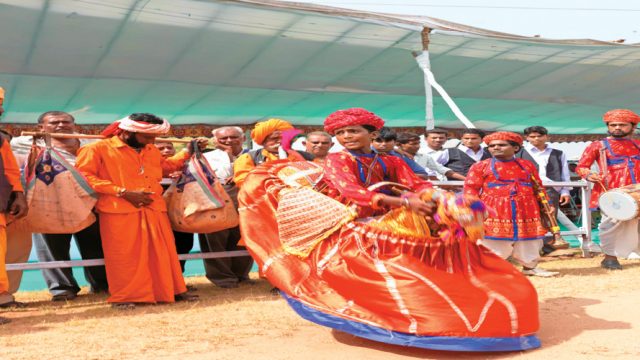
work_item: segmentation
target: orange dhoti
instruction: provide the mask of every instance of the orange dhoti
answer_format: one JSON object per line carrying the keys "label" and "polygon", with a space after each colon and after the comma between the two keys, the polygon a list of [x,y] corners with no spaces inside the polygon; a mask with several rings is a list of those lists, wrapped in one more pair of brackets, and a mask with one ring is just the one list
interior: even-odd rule
{"label": "orange dhoti", "polygon": [[138,212],[121,214],[107,213],[100,213],[100,227],[110,294],[108,301],[112,303],[132,302],[141,303],[174,302],[174,295],[187,292],[177,254],[172,229],[166,213],[146,208]]}

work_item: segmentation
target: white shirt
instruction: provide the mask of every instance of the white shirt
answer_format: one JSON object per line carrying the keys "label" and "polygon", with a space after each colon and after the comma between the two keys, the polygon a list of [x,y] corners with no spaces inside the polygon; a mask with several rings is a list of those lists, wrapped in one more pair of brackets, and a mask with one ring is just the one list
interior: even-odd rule
{"label": "white shirt", "polygon": [[[428,146],[422,146],[416,155],[414,160],[419,164],[424,167],[427,172],[429,176],[437,176],[439,180],[443,181],[447,180],[441,171],[444,169],[451,170],[443,166],[448,162],[448,153],[447,149],[435,150],[431,148],[427,145]],[[427,161],[427,157],[433,158],[433,163]]]}
{"label": "white shirt", "polygon": [[[219,149],[217,149],[212,151],[204,153],[203,156],[208,162],[211,167],[214,171],[221,184],[224,185],[233,180],[233,163],[226,152]],[[241,154],[245,152],[244,150]]]}
{"label": "white shirt", "polygon": [[[475,152],[470,148],[469,148],[464,145],[460,144],[457,148],[464,152],[466,154],[470,157],[476,162],[478,162],[482,160],[482,156],[484,155],[484,148],[480,147],[481,148],[477,151],[479,152]],[[446,157],[448,162],[449,159],[448,152]]]}
{"label": "white shirt", "polygon": [[[542,151],[528,143],[524,145],[525,150],[531,155],[538,165],[539,175],[542,181],[553,181],[546,176],[546,169],[552,149],[548,145]],[[561,177],[562,181],[566,182],[570,181],[570,175],[567,161],[564,152],[562,152],[561,159],[562,168],[561,171]],[[559,187],[554,189],[562,195],[569,195],[571,189],[567,187]]]}
{"label": "white shirt", "polygon": [[[26,160],[29,153],[30,153],[33,140],[32,136],[19,136],[13,138],[10,143],[12,150],[18,161],[21,168]],[[68,152],[64,149],[53,146],[54,149],[58,151],[63,158],[71,165],[75,165],[76,159],[76,155]],[[96,141],[97,140],[80,138],[79,143],[80,147]],[[37,139],[36,144],[41,147],[46,147],[45,143],[43,139]]]}
{"label": "white shirt", "polygon": [[430,155],[417,153],[414,158],[414,161],[424,168],[429,176],[437,176],[438,179],[445,182],[448,178],[444,175],[451,170],[443,165],[435,161]]}

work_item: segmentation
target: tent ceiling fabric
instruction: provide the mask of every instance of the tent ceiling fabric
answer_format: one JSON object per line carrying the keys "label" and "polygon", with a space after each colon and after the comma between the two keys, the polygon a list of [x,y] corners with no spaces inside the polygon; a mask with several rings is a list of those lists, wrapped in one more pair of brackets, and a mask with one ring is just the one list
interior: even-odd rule
{"label": "tent ceiling fabric", "polygon": [[[398,17],[271,1],[121,0],[105,1],[91,0],[0,0],[0,83],[7,91],[5,123],[33,123],[39,114],[51,109],[73,112],[80,124],[108,123],[133,112],[152,112],[168,118],[173,123],[245,124],[276,115],[301,125],[318,125],[335,109],[357,106],[365,107],[383,116],[391,126],[424,126],[424,79],[411,53],[422,49],[421,32],[423,25],[434,29],[430,43],[431,65],[436,78],[470,119],[480,128],[515,130],[534,124],[546,126],[553,132],[578,134],[602,132],[601,114],[614,107],[634,108],[640,93],[640,47],[591,41],[552,41],[501,34],[427,18]],[[436,126],[461,127],[440,97],[435,98]]]}

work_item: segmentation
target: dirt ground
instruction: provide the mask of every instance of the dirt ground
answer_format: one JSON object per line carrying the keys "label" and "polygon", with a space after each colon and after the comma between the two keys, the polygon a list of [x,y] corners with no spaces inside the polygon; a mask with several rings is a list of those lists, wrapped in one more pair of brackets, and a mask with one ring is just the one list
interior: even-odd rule
{"label": "dirt ground", "polygon": [[29,302],[29,308],[0,311],[0,315],[11,318],[14,322],[0,327],[0,359],[231,359],[235,360],[272,359],[386,359],[554,359],[640,359],[640,261],[623,261],[626,270],[611,272],[599,268],[600,257],[589,259],[574,259],[546,262],[541,267],[562,272],[562,276],[555,278],[532,278],[540,297],[541,330],[538,334],[542,342],[541,349],[525,352],[497,353],[448,353],[388,345],[362,339],[310,323],[298,317],[279,296],[269,295],[270,285],[263,281],[229,290],[216,288],[204,278],[189,278],[188,282],[197,286],[201,302],[146,306],[128,311],[116,311],[107,306],[104,295],[84,295],[71,302],[59,304],[50,302],[47,292],[26,292],[18,294],[19,300]]}

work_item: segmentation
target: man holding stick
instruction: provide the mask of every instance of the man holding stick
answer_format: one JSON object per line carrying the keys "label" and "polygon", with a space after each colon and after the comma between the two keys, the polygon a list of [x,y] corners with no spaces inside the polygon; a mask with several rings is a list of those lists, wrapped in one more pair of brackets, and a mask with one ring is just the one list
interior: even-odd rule
{"label": "man holding stick", "polygon": [[[99,195],[96,207],[99,216],[110,294],[109,301],[115,309],[129,309],[135,307],[137,303],[172,302],[182,300],[192,301],[198,298],[187,293],[176,251],[173,234],[162,195],[161,178],[165,175],[181,169],[190,155],[185,151],[164,160],[154,144],[157,136],[166,134],[171,127],[167,121],[151,114],[136,113],[112,124],[102,133],[108,138],[80,148],[76,165]],[[206,140],[200,140],[197,146],[206,147]]]}
{"label": "man holding stick", "polygon": [[[534,164],[524,159],[518,159],[514,155],[522,146],[523,140],[520,135],[510,132],[497,132],[483,138],[492,156],[471,166],[464,185],[464,194],[479,196],[493,212],[484,222],[485,235],[482,243],[504,259],[511,257],[523,267],[523,275],[549,277],[559,274],[536,267],[540,257],[539,252],[543,245],[543,239],[547,231],[542,223],[540,209],[534,188],[535,183],[542,184]],[[546,201],[546,195],[541,188],[540,192]]]}
{"label": "man holding stick", "polygon": [[[640,180],[640,141],[631,138],[640,120],[639,115],[628,109],[615,109],[604,114],[603,118],[610,136],[600,141],[594,141],[585,150],[576,168],[576,173],[585,179],[594,183],[590,205],[590,209],[597,210],[599,196],[605,191],[633,184],[637,184]],[[629,256],[633,252],[638,252],[639,242],[638,219],[636,218],[626,221],[617,221],[603,213],[599,226],[601,246],[606,258],[600,263],[603,268],[611,270],[621,270],[622,267],[617,258]],[[592,173],[591,166],[596,161],[600,169],[600,173]]]}
{"label": "man holding stick", "polygon": [[[15,243],[11,249],[16,255],[23,254],[26,258],[18,259],[14,258],[14,262],[25,262],[28,258],[31,247],[31,237],[40,262],[63,261],[70,260],[71,237],[74,236],[82,259],[103,259],[103,254],[98,221],[96,222],[74,234],[25,234],[23,229],[10,229],[9,236]],[[42,273],[52,297],[52,301],[67,301],[75,299],[80,290],[71,268],[56,268],[54,269],[43,269]],[[75,134],[75,119],[71,114],[60,111],[47,111],[37,118],[39,130],[43,133]],[[51,138],[51,146],[71,165],[75,164],[77,152],[80,147],[90,143],[91,139],[65,138],[55,138]],[[94,293],[108,292],[108,284],[104,266],[84,267],[84,275],[90,286],[90,291]],[[26,162],[34,140],[32,136],[20,136],[11,140],[11,147],[20,164]],[[45,141],[39,138],[36,143],[40,148],[45,146]]]}

